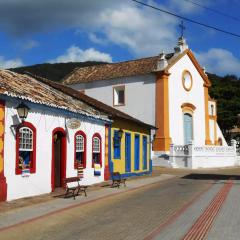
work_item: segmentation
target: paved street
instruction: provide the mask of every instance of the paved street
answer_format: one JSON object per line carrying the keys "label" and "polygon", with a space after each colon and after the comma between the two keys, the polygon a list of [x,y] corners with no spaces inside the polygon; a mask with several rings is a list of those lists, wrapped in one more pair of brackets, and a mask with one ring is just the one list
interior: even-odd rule
{"label": "paved street", "polygon": [[[0,215],[0,240],[11,239],[50,239],[77,239],[102,239],[106,240],[115,239],[127,239],[131,240],[148,239],[174,240],[179,239],[222,239],[226,240],[231,239],[238,239],[240,218],[240,213],[237,207],[240,194],[240,186],[236,176],[227,175],[227,176],[220,175],[225,172],[218,171],[219,175],[206,174],[192,174],[182,177],[186,173],[176,172],[177,176],[173,178],[168,175],[162,175],[162,177],[156,177],[129,181],[127,188],[115,189],[105,188],[101,190],[90,192],[88,198],[78,197],[76,201],[69,199],[57,199],[35,207],[23,209]],[[237,174],[240,169],[231,171],[227,170],[225,173],[230,173]],[[54,204],[56,209],[52,212],[49,210],[54,208]]]}

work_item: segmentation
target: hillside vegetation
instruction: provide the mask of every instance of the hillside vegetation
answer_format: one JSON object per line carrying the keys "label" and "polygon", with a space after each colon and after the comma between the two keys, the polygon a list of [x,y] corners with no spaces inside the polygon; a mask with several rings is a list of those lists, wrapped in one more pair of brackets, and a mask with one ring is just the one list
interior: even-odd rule
{"label": "hillside vegetation", "polygon": [[[224,77],[221,77],[214,74],[208,73],[209,78],[212,82],[212,86],[209,92],[211,97],[217,100],[218,116],[218,122],[224,134],[227,139],[229,138],[229,130],[235,126],[239,124],[237,116],[240,112],[240,79],[233,75],[228,75]],[[32,66],[23,67],[12,69],[10,70],[20,73],[29,72],[36,75],[55,81],[60,81],[74,69],[78,67],[83,67],[95,65],[100,64],[106,64],[102,62],[88,62],[76,62],[64,63],[48,64],[40,64]]]}
{"label": "hillside vegetation", "polygon": [[211,87],[209,92],[211,97],[217,100],[218,124],[219,122],[220,127],[222,130],[226,139],[229,140],[230,136],[229,135],[229,130],[233,128],[235,126],[239,126],[239,121],[237,115],[240,114],[240,79],[233,75],[228,75],[224,77],[220,77],[214,74],[208,74],[209,78],[210,79],[212,83],[212,87]]}
{"label": "hillside vegetation", "polygon": [[9,69],[11,70],[18,73],[22,73],[29,72],[35,75],[49,79],[53,81],[59,82],[60,81],[67,75],[75,69],[75,68],[95,65],[106,64],[103,62],[88,61],[86,62],[78,62],[60,63],[50,64],[52,63],[37,64],[37,65],[22,67]]}

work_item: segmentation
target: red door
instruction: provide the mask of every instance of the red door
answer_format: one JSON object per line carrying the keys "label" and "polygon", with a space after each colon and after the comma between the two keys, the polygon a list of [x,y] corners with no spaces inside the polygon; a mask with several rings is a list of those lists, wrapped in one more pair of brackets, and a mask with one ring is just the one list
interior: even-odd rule
{"label": "red door", "polygon": [[53,192],[55,188],[64,186],[63,181],[63,180],[66,176],[66,133],[64,129],[60,128],[57,128],[53,130],[52,139],[52,175],[51,180],[52,190]]}

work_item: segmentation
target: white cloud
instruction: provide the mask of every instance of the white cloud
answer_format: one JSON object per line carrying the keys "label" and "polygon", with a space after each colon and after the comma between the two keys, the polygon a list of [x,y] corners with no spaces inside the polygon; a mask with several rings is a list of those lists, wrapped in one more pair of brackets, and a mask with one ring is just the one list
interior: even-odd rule
{"label": "white cloud", "polygon": [[91,32],[88,36],[90,41],[92,41],[92,42],[97,44],[106,45],[108,42],[108,40],[103,38],[98,37],[96,34],[92,33]]}
{"label": "white cloud", "polygon": [[[211,5],[212,1],[213,0],[203,0],[199,1],[189,0],[170,0],[169,3],[170,8],[179,12],[183,14],[195,14],[204,11],[204,8],[200,6],[210,7],[209,6]],[[201,3],[198,3],[199,2]],[[206,12],[206,9],[205,10]]]}
{"label": "white cloud", "polygon": [[14,59],[6,59],[2,56],[0,56],[0,69],[4,69],[13,68],[19,67],[24,65],[21,59],[18,58]]}
{"label": "white cloud", "polygon": [[69,62],[76,62],[93,61],[112,62],[112,58],[109,54],[98,51],[93,48],[88,48],[90,49],[83,50],[78,47],[73,45],[74,46],[69,47],[64,54],[54,59],[49,62],[55,63],[54,62],[60,63]]}
{"label": "white cloud", "polygon": [[[171,52],[177,41],[177,27],[179,20],[175,18],[146,7],[142,7],[137,4],[130,1],[94,0],[83,1],[69,0],[44,0],[38,1],[26,0],[22,1],[16,0],[9,1],[0,1],[0,26],[4,30],[16,35],[28,35],[35,32],[50,31],[57,28],[64,28],[68,29],[79,28],[79,32],[83,32],[88,34],[91,41],[99,44],[112,42],[111,43],[125,47],[135,55],[139,57],[148,55],[157,54],[163,50]],[[164,8],[164,6],[160,5],[155,1],[147,1],[151,4]],[[41,14],[36,14],[36,12],[41,12]],[[26,15],[26,18],[21,17]]]}
{"label": "white cloud", "polygon": [[27,41],[22,45],[22,49],[25,50],[29,50],[39,46],[39,43],[37,41],[33,40],[29,40]]}
{"label": "white cloud", "polygon": [[206,67],[206,70],[211,73],[220,74],[218,75],[234,74],[240,76],[240,59],[236,58],[230,51],[224,49],[218,48],[212,48],[206,52],[196,53],[196,56],[201,65]]}
{"label": "white cloud", "polygon": [[163,50],[168,51],[172,51],[177,41],[177,37],[176,26],[179,23],[176,19],[166,15],[159,14],[159,12],[156,12],[151,9],[142,8],[138,8],[134,5],[128,5],[115,9],[103,11],[100,15],[98,22],[101,26],[101,31],[105,34],[105,38],[109,41],[116,44],[126,47],[136,55],[139,56],[144,56],[153,54],[157,54]]}

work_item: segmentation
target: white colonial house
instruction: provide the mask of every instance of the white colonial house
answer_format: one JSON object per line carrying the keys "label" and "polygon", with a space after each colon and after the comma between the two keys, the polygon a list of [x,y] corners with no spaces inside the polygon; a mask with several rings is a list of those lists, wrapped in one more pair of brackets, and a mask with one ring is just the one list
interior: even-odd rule
{"label": "white colonial house", "polygon": [[184,38],[180,37],[173,53],[167,54],[163,53],[157,56],[128,61],[81,68],[77,68],[63,80],[63,83],[69,86],[101,101],[149,124],[154,125],[158,128],[152,135],[153,143],[153,150],[152,155],[155,165],[160,164],[162,157],[170,157],[169,164],[174,167],[189,167],[193,168],[204,167],[212,167],[229,166],[237,164],[236,161],[234,147],[229,147],[226,142],[220,129],[217,122],[217,105],[215,100],[211,99],[208,93],[211,84],[205,71],[200,65],[196,59],[193,53],[188,47]]}
{"label": "white colonial house", "polygon": [[[53,87],[30,76],[17,74],[9,71],[0,71],[0,179],[0,200],[10,200],[52,192],[58,187],[62,187],[64,178],[78,175],[77,169],[78,163],[84,166],[82,184],[87,185],[102,182],[104,178],[105,144],[105,127],[110,121],[107,115],[84,102],[72,97]],[[28,111],[27,117],[22,111]],[[99,168],[96,172],[95,163]]]}

